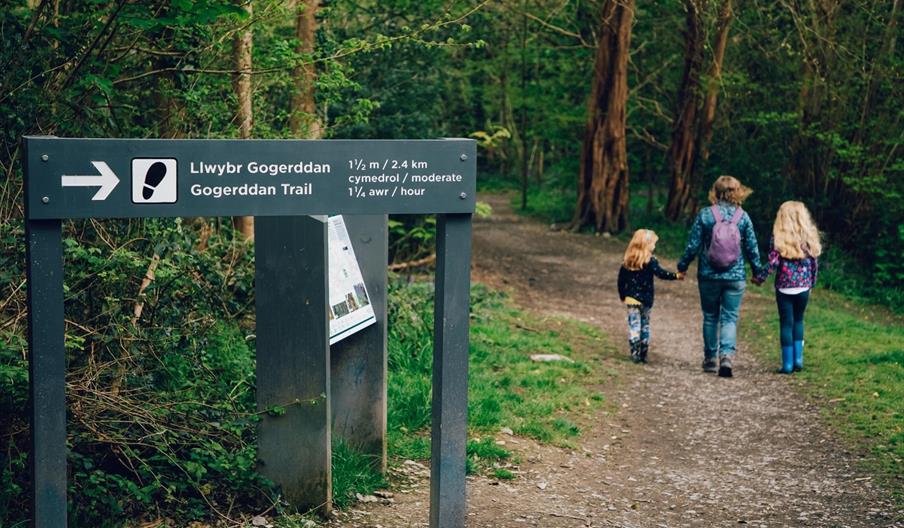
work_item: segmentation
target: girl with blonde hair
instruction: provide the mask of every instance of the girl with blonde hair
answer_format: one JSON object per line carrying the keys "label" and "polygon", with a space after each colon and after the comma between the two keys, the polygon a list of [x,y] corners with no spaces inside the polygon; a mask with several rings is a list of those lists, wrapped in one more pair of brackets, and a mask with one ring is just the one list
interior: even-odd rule
{"label": "girl with blonde hair", "polygon": [[653,255],[658,237],[652,230],[639,229],[634,234],[625,252],[623,262],[618,274],[618,289],[621,300],[626,304],[627,309],[628,337],[632,360],[636,363],[646,363],[650,340],[650,314],[654,299],[654,275],[665,280],[675,280],[683,277],[663,269]]}
{"label": "girl with blonde hair", "polygon": [[815,286],[818,272],[818,258],[822,250],[818,231],[806,206],[799,201],[786,201],[779,207],[773,229],[773,237],[766,266],[755,278],[756,284],[762,284],[771,272],[777,272],[775,280],[776,298],[780,322],[780,336],[782,363],[781,374],[803,370],[804,314],[808,303],[810,290]]}

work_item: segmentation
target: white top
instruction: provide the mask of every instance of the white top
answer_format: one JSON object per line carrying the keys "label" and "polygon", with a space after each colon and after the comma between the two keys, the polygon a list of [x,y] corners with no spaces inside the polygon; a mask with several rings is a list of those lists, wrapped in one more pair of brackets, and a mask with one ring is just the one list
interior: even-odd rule
{"label": "white top", "polygon": [[786,295],[797,295],[804,292],[809,290],[809,287],[798,287],[794,288],[779,288],[778,291]]}

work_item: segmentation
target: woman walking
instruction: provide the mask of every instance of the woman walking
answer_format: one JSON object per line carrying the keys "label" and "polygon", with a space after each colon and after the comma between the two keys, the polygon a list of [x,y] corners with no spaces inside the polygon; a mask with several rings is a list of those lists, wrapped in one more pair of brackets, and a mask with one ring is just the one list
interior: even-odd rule
{"label": "woman walking", "polygon": [[684,274],[693,260],[699,256],[698,271],[698,281],[703,319],[704,357],[702,369],[706,372],[717,372],[720,377],[732,377],[732,360],[736,352],[737,325],[742,299],[746,286],[746,265],[748,261],[757,275],[762,268],[752,221],[740,205],[753,192],[732,176],[721,176],[714,183],[709,193],[709,200],[712,205],[701,210],[695,219],[684,254],[677,266],[679,273]]}

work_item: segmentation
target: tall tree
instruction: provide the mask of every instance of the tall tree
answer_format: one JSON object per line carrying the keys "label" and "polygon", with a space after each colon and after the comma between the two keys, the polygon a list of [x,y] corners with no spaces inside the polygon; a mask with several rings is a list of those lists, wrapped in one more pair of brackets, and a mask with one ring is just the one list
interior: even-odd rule
{"label": "tall tree", "polygon": [[[239,128],[239,138],[244,139],[251,139],[253,124],[252,89],[251,80],[252,64],[252,49],[253,35],[251,27],[253,8],[251,0],[238,0],[247,14],[248,25],[240,30],[234,38],[233,46],[235,71],[233,82],[237,103],[237,117]],[[251,240],[254,236],[254,218],[251,216],[233,217],[233,223],[237,229],[246,240]]]}
{"label": "tall tree", "polygon": [[570,228],[576,230],[585,225],[593,225],[596,231],[619,232],[627,227],[628,184],[629,177],[626,147],[627,67],[635,4],[635,0],[605,0],[601,7],[599,32],[595,60],[593,83],[588,104],[588,115],[581,157],[578,197]]}
{"label": "tall tree", "polygon": [[718,17],[715,43],[710,71],[706,83],[706,95],[704,100],[700,130],[700,157],[701,163],[696,164],[696,170],[702,173],[702,166],[708,161],[710,154],[709,146],[712,138],[717,106],[718,94],[721,88],[722,72],[725,54],[727,47],[729,31],[733,15],[733,9],[732,0],[723,0]]}
{"label": "tall tree", "polygon": [[527,103],[528,99],[527,90],[527,48],[528,26],[524,1],[521,5],[522,12],[521,37],[521,62],[520,66],[521,94],[519,137],[520,141],[518,147],[520,165],[521,181],[521,209],[527,209],[527,197],[529,181],[528,140],[527,136],[528,132],[528,116]]}
{"label": "tall tree", "polygon": [[292,95],[292,106],[290,120],[290,129],[295,137],[311,139],[319,139],[322,135],[322,126],[317,114],[315,95],[316,72],[314,64],[311,58],[315,49],[315,38],[317,27],[316,17],[320,2],[319,0],[298,0],[296,6],[295,35],[298,41],[296,51],[302,58],[298,66],[293,71],[295,89]]}
{"label": "tall tree", "polygon": [[691,215],[696,212],[698,196],[702,181],[702,173],[710,154],[709,146],[712,137],[725,53],[727,48],[729,29],[733,15],[732,0],[722,0],[716,24],[716,34],[712,60],[704,83],[702,77],[705,44],[707,40],[703,22],[706,0],[686,0],[685,63],[681,86],[679,90],[678,107],[668,154],[670,174],[669,195],[665,211],[666,217],[675,221],[685,214]]}
{"label": "tall tree", "polygon": [[831,82],[836,60],[836,42],[837,20],[840,10],[839,0],[820,0],[812,5],[806,12],[792,12],[802,43],[802,76],[798,104],[798,132],[790,145],[791,153],[786,175],[795,190],[803,195],[812,197],[821,204],[834,194],[833,183],[838,183],[838,179],[832,179],[829,174],[834,150],[819,137],[818,129],[834,129],[835,114],[840,112],[831,110],[834,87]]}
{"label": "tall tree", "polygon": [[675,221],[695,205],[696,191],[699,186],[695,166],[697,162],[701,104],[701,73],[705,40],[702,13],[705,6],[705,0],[685,0],[686,13],[684,67],[681,84],[678,93],[676,116],[673,125],[671,140],[667,156],[670,174],[669,195],[665,210],[666,217]]}

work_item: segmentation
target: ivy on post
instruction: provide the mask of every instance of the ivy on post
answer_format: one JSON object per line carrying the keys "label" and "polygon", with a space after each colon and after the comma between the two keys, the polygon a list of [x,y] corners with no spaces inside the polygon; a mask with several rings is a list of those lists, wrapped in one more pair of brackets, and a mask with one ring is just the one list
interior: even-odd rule
{"label": "ivy on post", "polygon": [[[260,217],[255,224],[255,289],[257,365],[256,369],[258,410],[263,412],[258,434],[258,460],[260,472],[278,485],[289,504],[301,512],[316,510],[326,514],[330,511],[332,498],[330,404],[330,368],[329,325],[325,308],[328,302],[327,265],[327,229],[324,217]],[[275,407],[281,412],[266,412]]]}

